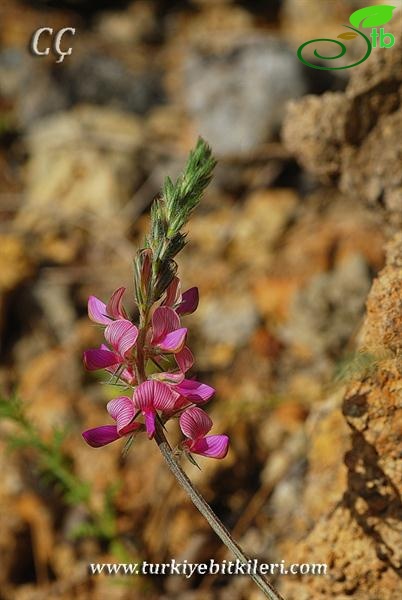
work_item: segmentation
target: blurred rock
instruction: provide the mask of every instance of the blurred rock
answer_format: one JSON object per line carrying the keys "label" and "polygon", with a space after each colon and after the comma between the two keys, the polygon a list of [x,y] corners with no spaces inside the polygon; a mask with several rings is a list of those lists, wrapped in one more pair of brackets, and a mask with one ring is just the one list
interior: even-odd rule
{"label": "blurred rock", "polygon": [[94,29],[107,43],[126,44],[131,47],[140,42],[158,35],[156,15],[153,5],[145,0],[136,1],[130,3],[126,10],[106,11],[97,16]]}
{"label": "blurred rock", "polygon": [[34,229],[50,232],[61,225],[65,226],[69,223],[83,223],[92,218],[111,218],[129,199],[139,174],[137,156],[142,139],[142,127],[137,118],[112,109],[81,106],[69,112],[57,114],[37,122],[30,130],[27,140],[29,155],[26,172],[27,194],[26,204],[21,208],[17,223],[25,230]]}
{"label": "blurred rock", "polygon": [[275,253],[275,244],[283,233],[295,210],[298,199],[293,190],[264,190],[256,191],[247,198],[241,211],[233,225],[230,255],[235,263],[242,264],[250,264],[251,269],[267,269]]}
{"label": "blurred rock", "polygon": [[121,60],[98,51],[89,50],[81,53],[78,59],[67,66],[65,77],[65,84],[69,89],[72,103],[89,103],[97,105],[107,105],[127,112],[143,114],[155,105],[163,103],[164,97],[160,74],[151,68],[140,70],[131,69]]}
{"label": "blurred rock", "polygon": [[251,297],[248,297],[244,292],[238,295],[234,289],[232,294],[215,299],[206,298],[200,306],[197,312],[197,322],[206,341],[212,344],[222,343],[237,347],[246,344],[258,321],[258,316]]}
{"label": "blurred rock", "polygon": [[24,242],[17,235],[7,234],[0,234],[0,293],[2,294],[11,290],[14,288],[31,273],[31,266],[29,258],[25,253]]}
{"label": "blurred rock", "polygon": [[[342,158],[338,148],[344,140],[347,111],[344,96],[341,92],[333,93],[329,92],[320,96],[306,96],[303,100],[302,117],[300,105],[295,101],[288,104],[283,133],[284,140],[290,151],[297,153],[303,148],[301,158],[302,164],[323,181],[328,182],[339,176]],[[322,106],[325,102],[325,114],[322,113]]]}
{"label": "blurred rock", "polygon": [[[331,576],[323,578],[308,576],[298,580],[286,579],[284,593],[287,598],[342,598],[352,596],[359,600],[392,600],[398,596],[402,558],[400,541],[402,509],[400,498],[402,487],[400,467],[401,413],[402,381],[399,356],[402,336],[401,276],[402,266],[402,236],[398,233],[388,247],[387,264],[374,283],[367,304],[367,313],[361,337],[361,348],[378,356],[373,369],[349,383],[343,401],[343,414],[351,430],[345,461],[347,471],[344,491],[340,490],[337,502],[333,481],[330,485],[332,501],[324,500],[321,510],[316,500],[320,495],[319,488],[330,473],[325,470],[333,461],[332,452],[339,452],[337,434],[339,415],[327,415],[312,435],[311,476],[303,505],[317,524],[298,545],[291,545],[293,555],[298,562],[327,562]],[[337,460],[331,470],[341,484],[344,479]],[[290,547],[288,542],[283,551],[288,551]]]}
{"label": "blurred rock", "polygon": [[364,307],[367,294],[370,288],[370,278],[366,262],[360,255],[356,254],[343,262],[332,272],[315,275],[306,286],[296,293],[290,312],[288,325],[283,329],[283,334],[288,342],[306,347],[315,355],[339,351],[351,336],[363,315]]}
{"label": "blurred rock", "polygon": [[274,139],[281,124],[287,100],[298,97],[307,91],[300,64],[292,51],[282,42],[274,38],[260,36],[240,39],[228,52],[213,54],[194,50],[187,58],[184,66],[185,100],[189,113],[195,120],[200,133],[207,139],[218,155],[245,154],[253,150],[264,142]]}

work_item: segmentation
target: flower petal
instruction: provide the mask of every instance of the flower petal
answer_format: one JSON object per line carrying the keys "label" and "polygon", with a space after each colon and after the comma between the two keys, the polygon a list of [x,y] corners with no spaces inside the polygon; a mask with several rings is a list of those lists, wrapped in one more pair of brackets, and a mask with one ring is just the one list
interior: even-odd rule
{"label": "flower petal", "polygon": [[161,306],[155,310],[152,316],[152,331],[153,333],[151,343],[155,345],[169,333],[180,328],[180,320],[177,314],[172,308],[165,306]]}
{"label": "flower petal", "polygon": [[179,384],[184,380],[184,374],[181,372],[176,372],[172,373],[168,372],[159,372],[157,373],[153,373],[150,377],[155,380],[162,381],[162,382],[174,385]]}
{"label": "flower petal", "polygon": [[196,440],[203,437],[207,433],[209,432],[213,425],[212,421],[205,411],[196,407],[191,407],[184,411],[180,417],[179,421],[180,427],[184,435],[192,440]]}
{"label": "flower petal", "polygon": [[154,396],[154,381],[147,380],[137,387],[134,393],[134,404],[136,408],[140,409],[145,417],[145,424],[149,439],[152,438],[155,432],[155,419]]}
{"label": "flower petal", "polygon": [[150,439],[154,436],[155,432],[155,412],[152,410],[148,410],[144,412],[145,418],[145,425],[149,440]]}
{"label": "flower petal", "polygon": [[176,312],[180,315],[190,314],[194,312],[197,308],[199,303],[199,292],[197,287],[193,287],[185,291],[182,295],[182,300],[178,307],[176,308]]}
{"label": "flower petal", "polygon": [[84,364],[87,370],[96,370],[109,367],[117,366],[121,361],[120,357],[113,352],[107,349],[101,347],[94,349],[90,349],[84,352],[83,357]]}
{"label": "flower petal", "polygon": [[133,402],[131,398],[124,396],[113,399],[107,405],[107,410],[111,417],[116,421],[117,431],[119,435],[123,435],[126,431],[127,426],[129,426],[135,415],[135,410]]}
{"label": "flower petal", "polygon": [[104,425],[84,431],[82,435],[84,439],[90,446],[95,447],[100,447],[108,444],[116,440],[120,437],[117,431],[117,427],[114,425]]}
{"label": "flower petal", "polygon": [[172,410],[175,406],[176,401],[178,397],[178,394],[174,393],[169,386],[161,382],[154,380],[154,399],[153,404],[156,409],[163,411],[168,411]]}
{"label": "flower petal", "polygon": [[187,328],[181,328],[166,334],[163,338],[161,338],[156,345],[156,346],[162,350],[171,353],[175,353],[180,352],[183,348],[186,339],[187,333]]}
{"label": "flower petal", "polygon": [[113,293],[106,307],[107,314],[111,317],[115,319],[125,319],[126,315],[124,309],[122,305],[122,298],[126,288],[120,287]]}
{"label": "flower petal", "polygon": [[175,358],[178,366],[181,371],[185,373],[192,367],[195,361],[192,352],[186,345],[181,351],[175,354]]}
{"label": "flower petal", "polygon": [[172,391],[168,385],[156,380],[147,380],[136,388],[134,395],[134,403],[136,407],[144,412],[157,409],[164,411],[168,411],[174,408],[178,395]]}
{"label": "flower petal", "polygon": [[122,370],[119,376],[121,380],[122,380],[126,382],[130,385],[132,386],[136,384],[136,379],[135,374],[132,368],[130,367],[131,368],[126,368]]}
{"label": "flower petal", "polygon": [[128,352],[132,349],[136,342],[138,335],[138,328],[129,321],[125,319],[118,319],[107,326],[104,333],[106,339],[114,349],[118,352],[120,356],[125,357]]}
{"label": "flower petal", "polygon": [[228,451],[229,444],[229,440],[228,436],[224,435],[211,435],[197,440],[192,443],[190,447],[190,451],[204,456],[209,457],[220,459],[224,458]]}
{"label": "flower petal", "polygon": [[98,324],[107,325],[113,321],[107,314],[107,309],[105,304],[100,300],[94,296],[90,296],[88,300],[88,315],[91,320]]}
{"label": "flower petal", "polygon": [[148,380],[141,384],[135,389],[133,399],[135,407],[140,410],[145,411],[148,409],[153,408],[154,390],[154,381]]}
{"label": "flower petal", "polygon": [[213,396],[215,392],[214,388],[206,384],[201,383],[197,381],[189,379],[184,379],[183,381],[174,387],[175,391],[188,400],[197,404],[206,402]]}
{"label": "flower petal", "polygon": [[173,307],[179,302],[180,298],[180,281],[178,277],[174,277],[168,287],[166,291],[166,295],[165,299],[163,303],[164,306]]}

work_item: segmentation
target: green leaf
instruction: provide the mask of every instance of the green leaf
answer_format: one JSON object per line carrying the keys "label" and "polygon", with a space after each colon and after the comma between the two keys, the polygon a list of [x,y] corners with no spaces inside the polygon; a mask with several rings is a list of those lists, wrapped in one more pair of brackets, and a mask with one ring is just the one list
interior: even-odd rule
{"label": "green leaf", "polygon": [[354,32],[346,32],[338,35],[337,38],[348,40],[353,38],[358,37],[358,34]]}
{"label": "green leaf", "polygon": [[379,5],[377,6],[372,6],[363,8],[353,12],[349,19],[350,23],[357,28],[363,27],[366,28],[370,28],[380,26],[385,24],[391,20],[393,15],[393,10],[397,7],[389,5]]}

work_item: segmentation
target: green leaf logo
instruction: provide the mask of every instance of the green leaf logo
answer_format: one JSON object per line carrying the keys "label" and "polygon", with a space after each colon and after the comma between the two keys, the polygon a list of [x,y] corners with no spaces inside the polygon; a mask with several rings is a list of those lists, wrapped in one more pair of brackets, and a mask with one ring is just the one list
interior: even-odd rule
{"label": "green leaf logo", "polygon": [[350,23],[355,27],[360,28],[360,27],[369,28],[380,26],[385,24],[391,20],[393,15],[393,10],[397,7],[389,5],[380,5],[376,6],[366,7],[353,12],[349,19]]}

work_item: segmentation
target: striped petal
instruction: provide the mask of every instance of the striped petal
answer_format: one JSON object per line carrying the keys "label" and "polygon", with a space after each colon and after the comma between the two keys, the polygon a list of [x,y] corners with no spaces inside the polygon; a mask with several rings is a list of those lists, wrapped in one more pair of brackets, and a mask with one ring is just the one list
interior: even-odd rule
{"label": "striped petal", "polygon": [[182,350],[175,354],[175,359],[180,370],[185,374],[194,364],[195,360],[193,355],[190,349],[185,345]]}
{"label": "striped petal", "polygon": [[152,438],[155,432],[155,418],[154,397],[154,384],[158,383],[151,380],[147,380],[136,388],[133,399],[135,407],[141,410],[145,418],[145,424],[147,433],[149,438]]}
{"label": "striped petal", "polygon": [[186,340],[187,332],[187,328],[181,328],[166,334],[156,345],[160,350],[170,353],[176,353],[180,352],[183,348]]}
{"label": "striped petal", "polygon": [[[117,431],[120,435],[127,433],[127,429],[130,425],[134,417],[135,413],[134,405],[132,399],[126,396],[122,396],[112,400],[107,404],[107,410],[112,418],[116,421]],[[135,425],[140,426],[140,424],[138,423]]]}
{"label": "striped petal", "polygon": [[125,357],[135,344],[138,336],[138,328],[129,321],[125,319],[120,319],[113,322],[106,327],[104,334],[105,338],[114,349],[118,352],[120,356]]}
{"label": "striped petal", "polygon": [[180,328],[180,320],[177,314],[172,308],[165,306],[161,306],[155,310],[152,316],[152,331],[153,333],[151,343],[156,346],[167,334]]}
{"label": "striped petal", "polygon": [[172,281],[169,285],[166,291],[166,295],[165,299],[163,303],[165,306],[172,307],[178,303],[180,299],[180,281],[178,277],[174,277]]}
{"label": "striped petal", "polygon": [[190,314],[194,312],[197,308],[199,303],[199,292],[197,287],[192,287],[182,294],[182,300],[178,307],[176,308],[176,312],[180,315]]}
{"label": "striped petal", "polygon": [[198,382],[194,380],[184,379],[183,381],[174,387],[174,390],[189,401],[199,404],[207,402],[215,393],[215,389],[209,385]]}
{"label": "striped petal", "polygon": [[122,298],[124,294],[126,288],[120,287],[113,293],[106,307],[107,314],[114,319],[125,319],[126,315],[124,309],[122,305]]}
{"label": "striped petal", "polygon": [[228,451],[229,444],[229,440],[228,436],[224,435],[212,435],[199,439],[192,443],[190,447],[190,451],[204,456],[209,457],[220,459],[224,458]]}
{"label": "striped petal", "polygon": [[191,407],[182,413],[179,420],[180,427],[184,435],[192,440],[196,440],[203,437],[207,433],[209,432],[213,425],[212,421],[205,411],[196,407]]}
{"label": "striped petal", "polygon": [[157,381],[153,381],[154,385],[154,400],[153,404],[156,409],[167,412],[171,411],[175,406],[176,401],[178,397],[178,394],[174,393],[169,386],[161,382]]}
{"label": "striped petal", "polygon": [[164,411],[168,411],[173,409],[178,395],[173,392],[168,385],[156,380],[148,380],[137,387],[134,394],[134,403],[137,408],[146,411],[152,409],[156,409]]}
{"label": "striped petal", "polygon": [[138,386],[135,390],[133,399],[135,407],[143,411],[153,408],[154,390],[154,382],[151,380],[147,380]]}
{"label": "striped petal", "polygon": [[112,319],[108,316],[107,311],[106,305],[100,300],[94,296],[90,296],[88,300],[88,315],[91,320],[96,323],[104,325],[107,325],[112,322]]}
{"label": "striped petal", "polygon": [[117,427],[114,425],[104,425],[84,431],[82,435],[84,439],[90,446],[95,447],[100,447],[108,444],[116,440],[120,437],[117,431]]}
{"label": "striped petal", "polygon": [[148,438],[150,439],[154,436],[155,432],[155,411],[151,410],[148,410],[144,412],[145,420],[146,432],[147,430]]}
{"label": "striped petal", "polygon": [[83,361],[85,366],[87,370],[96,370],[104,368],[114,367],[118,365],[121,361],[120,357],[112,351],[106,349],[102,348],[90,349],[84,352],[83,357]]}

